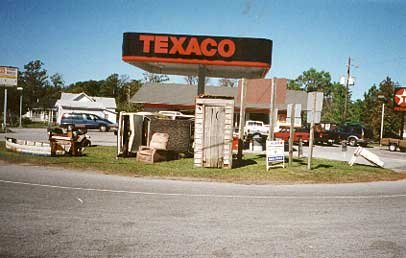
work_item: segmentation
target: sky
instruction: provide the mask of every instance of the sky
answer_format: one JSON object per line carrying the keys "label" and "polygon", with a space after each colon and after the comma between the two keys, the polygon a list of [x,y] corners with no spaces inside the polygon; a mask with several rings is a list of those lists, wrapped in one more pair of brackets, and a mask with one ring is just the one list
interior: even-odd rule
{"label": "sky", "polygon": [[[101,80],[113,73],[126,74],[132,79],[142,79],[143,71],[122,61],[122,41],[124,32],[141,32],[265,38],[273,40],[273,55],[272,67],[266,77],[282,77],[293,79],[311,67],[329,72],[333,81],[339,81],[340,76],[345,75],[348,58],[351,57],[354,65],[350,70],[357,80],[352,88],[353,99],[362,98],[363,94],[374,84],[378,84],[388,76],[401,85],[406,85],[406,1],[376,0],[321,0],[293,1],[249,0],[199,1],[187,0],[183,1],[169,0],[156,1],[152,0],[114,1],[91,0],[85,1],[78,0],[64,1],[45,0],[37,1],[0,0],[0,65],[18,66],[22,71],[25,64],[33,60],[41,60],[50,75],[56,73],[62,74],[66,84],[93,79]],[[184,82],[183,77],[171,76],[171,82]]]}

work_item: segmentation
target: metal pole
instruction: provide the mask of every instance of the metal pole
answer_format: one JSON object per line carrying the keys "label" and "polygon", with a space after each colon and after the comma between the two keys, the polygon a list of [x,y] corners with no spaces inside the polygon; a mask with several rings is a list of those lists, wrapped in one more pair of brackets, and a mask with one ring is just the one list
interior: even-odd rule
{"label": "metal pole", "polygon": [[351,58],[350,56],[348,60],[347,71],[346,87],[345,96],[345,102],[343,119],[344,121],[345,122],[347,118],[347,114],[348,98],[348,90],[349,86],[350,72],[351,62]]}
{"label": "metal pole", "polygon": [[382,146],[381,142],[383,137],[383,133],[384,119],[384,111],[385,105],[386,104],[382,103],[381,121],[380,136],[380,147]]}
{"label": "metal pole", "polygon": [[289,145],[289,167],[292,166],[293,160],[293,148],[294,134],[294,130],[295,112],[295,104],[292,104],[291,107],[291,111],[290,128]]}
{"label": "metal pole", "polygon": [[309,170],[311,170],[312,157],[313,151],[314,131],[315,120],[316,110],[316,99],[317,95],[315,92],[313,100],[312,117],[311,125],[310,130],[309,149],[308,159],[307,168]]}
{"label": "metal pole", "polygon": [[19,118],[19,127],[22,128],[22,92],[21,90],[20,99],[20,103]]}
{"label": "metal pole", "polygon": [[245,104],[246,84],[246,79],[243,78],[241,83],[241,87],[240,106],[240,113],[239,130],[238,149],[237,157],[238,161],[241,161],[242,160],[243,144],[244,126],[245,120]]}
{"label": "metal pole", "polygon": [[276,78],[272,78],[271,95],[270,105],[269,122],[269,129],[268,140],[274,140],[274,121],[275,103],[275,99],[276,93],[275,95],[276,87]]}
{"label": "metal pole", "polygon": [[198,84],[197,95],[203,95],[205,92],[205,86],[206,68],[204,66],[200,65],[199,64],[198,73]]}
{"label": "metal pole", "polygon": [[3,128],[6,132],[6,122],[7,106],[7,89],[5,86],[4,95],[4,102],[3,117]]}

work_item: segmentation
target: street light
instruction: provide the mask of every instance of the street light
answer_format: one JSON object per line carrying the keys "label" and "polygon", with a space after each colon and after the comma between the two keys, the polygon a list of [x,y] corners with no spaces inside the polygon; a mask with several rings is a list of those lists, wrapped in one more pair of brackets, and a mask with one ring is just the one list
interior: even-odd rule
{"label": "street light", "polygon": [[17,91],[21,92],[20,93],[20,103],[19,118],[19,128],[22,128],[22,94],[23,88],[21,87],[17,87]]}
{"label": "street light", "polygon": [[383,137],[383,133],[384,119],[384,115],[385,101],[384,103],[385,99],[385,96],[383,95],[377,95],[378,99],[382,99],[383,100],[382,103],[381,120],[380,137],[380,142],[379,140],[380,146],[381,147],[382,147],[382,143],[381,142]]}

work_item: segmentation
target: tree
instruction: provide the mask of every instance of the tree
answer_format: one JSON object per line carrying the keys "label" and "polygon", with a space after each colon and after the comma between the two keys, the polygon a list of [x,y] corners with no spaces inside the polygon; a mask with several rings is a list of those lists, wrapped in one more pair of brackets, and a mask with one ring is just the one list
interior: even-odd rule
{"label": "tree", "polygon": [[97,96],[108,97],[112,97],[116,98],[118,96],[118,92],[121,85],[119,78],[119,74],[115,73],[109,76],[101,83],[100,92]]}
{"label": "tree", "polygon": [[233,87],[237,86],[238,81],[235,79],[224,78],[220,78],[218,82],[219,82],[219,86],[226,87]]}
{"label": "tree", "polygon": [[[401,123],[401,112],[396,112],[393,110],[394,106],[393,100],[393,94],[395,87],[398,85],[392,81],[390,77],[386,77],[379,85],[380,86],[373,85],[364,95],[361,118],[361,121],[372,129],[375,139],[378,139],[380,134],[382,103],[386,104],[385,105],[384,128],[384,135],[391,136],[397,135],[400,133]],[[382,98],[378,98],[378,96],[382,96]]]}
{"label": "tree", "polygon": [[42,99],[42,103],[44,103],[46,108],[50,108],[55,105],[56,101],[60,98],[60,94],[64,86],[64,81],[61,74],[57,73],[56,73],[51,76],[50,77],[50,83],[47,84],[44,89],[46,99]]}
{"label": "tree", "polygon": [[344,86],[340,84],[335,82],[330,85],[328,90],[329,94],[330,95],[325,95],[323,104],[322,121],[330,122],[335,123],[339,123],[343,122],[342,119],[342,115],[344,111],[345,95],[345,88]]}
{"label": "tree", "polygon": [[288,85],[288,90],[303,90],[307,92],[318,91],[324,93],[323,110],[321,120],[326,122],[339,123],[343,122],[342,120],[342,116],[344,108],[345,96],[345,87],[335,82],[331,82],[331,77],[329,73],[324,71],[318,71],[314,68],[310,68],[309,70],[305,71],[294,80],[289,80]]}
{"label": "tree", "polygon": [[80,81],[69,85],[64,91],[64,92],[75,93],[79,93],[83,92],[91,96],[99,96],[101,87],[104,81],[104,80],[97,81],[95,80],[90,80],[88,81]]}
{"label": "tree", "polygon": [[117,112],[124,111],[130,112],[134,112],[142,110],[142,105],[140,104],[134,104],[130,102],[130,98],[140,89],[142,84],[141,81],[137,80],[133,80],[129,81],[126,80],[122,87],[120,89],[119,98],[116,98],[117,104]]}
{"label": "tree", "polygon": [[167,75],[163,74],[157,74],[147,72],[143,73],[144,81],[145,82],[155,83],[159,83],[169,81],[169,77]]}
{"label": "tree", "polygon": [[303,74],[298,76],[297,78],[289,83],[290,84],[290,88],[298,89],[299,88],[306,91],[307,92],[318,91],[323,92],[326,96],[330,95],[331,77],[329,73],[324,71],[322,71],[318,72],[315,68],[311,68],[308,70],[303,72]]}
{"label": "tree", "polygon": [[64,86],[64,81],[61,74],[57,73],[54,74],[50,77],[51,83],[52,86],[56,88],[63,88]]}
{"label": "tree", "polygon": [[29,108],[40,107],[47,107],[47,98],[45,88],[49,84],[47,78],[48,80],[47,70],[42,68],[43,64],[40,60],[34,60],[23,66],[25,70],[22,74],[21,83],[24,89],[23,99],[23,103]]}

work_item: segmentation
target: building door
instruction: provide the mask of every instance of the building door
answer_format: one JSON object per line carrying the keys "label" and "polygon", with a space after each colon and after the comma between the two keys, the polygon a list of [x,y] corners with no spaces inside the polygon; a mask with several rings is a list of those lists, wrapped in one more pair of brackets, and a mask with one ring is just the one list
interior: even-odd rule
{"label": "building door", "polygon": [[223,167],[224,151],[224,129],[225,111],[225,107],[210,106],[206,106],[204,114],[205,115],[204,124],[203,152],[203,167]]}

